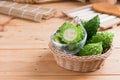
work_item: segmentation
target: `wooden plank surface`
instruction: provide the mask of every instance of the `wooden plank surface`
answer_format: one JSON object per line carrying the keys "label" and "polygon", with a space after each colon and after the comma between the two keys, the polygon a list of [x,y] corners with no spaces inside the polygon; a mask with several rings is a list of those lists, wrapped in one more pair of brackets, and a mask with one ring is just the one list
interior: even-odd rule
{"label": "wooden plank surface", "polygon": [[[63,2],[65,3],[59,2],[61,3],[42,4],[40,5],[47,7],[52,7],[58,9],[58,13],[57,13],[56,17],[46,21],[41,22],[43,23],[38,23],[24,20],[7,16],[1,14],[0,16],[0,80],[120,80],[120,57],[119,59],[120,53],[120,36],[119,38],[120,32],[120,26],[112,28],[114,29],[110,29],[107,31],[111,31],[115,33],[115,36],[113,44],[114,48],[111,55],[109,57],[106,61],[104,65],[100,70],[90,73],[82,73],[70,71],[62,68],[57,65],[48,47],[48,44],[50,36],[65,20],[69,20],[63,15],[62,14],[62,10],[68,10],[73,9],[84,5],[86,5],[81,3],[75,2]],[[1,28],[2,29],[4,30],[1,31]]]}
{"label": "wooden plank surface", "polygon": [[9,80],[84,80],[82,79],[87,80],[94,80],[92,79],[97,80],[111,80],[109,79],[114,80],[119,80],[120,78],[120,76],[63,76],[65,77],[61,76],[49,76],[45,77],[47,76],[42,76],[36,77],[32,76],[34,77],[21,77],[23,78],[19,77],[13,77],[15,78],[11,77],[8,77],[8,78],[4,77],[0,78],[0,79],[7,80],[9,78]]}
{"label": "wooden plank surface", "polygon": [[[95,72],[89,73],[84,73],[84,74],[82,73],[70,71],[62,68],[57,65],[52,55],[52,54],[49,49],[39,49],[33,50],[33,49],[31,50],[27,49],[25,50],[0,50],[1,54],[0,55],[0,75],[17,75],[21,76],[19,75],[26,76],[24,75],[28,76],[31,75],[35,76],[46,75],[53,76],[57,75],[55,76],[61,75],[59,76],[66,75],[72,76],[75,75],[84,75],[82,76],[86,75],[93,76],[97,75],[95,76],[102,75],[100,76],[107,75],[120,75],[120,68],[119,70],[120,64],[119,66],[120,62],[120,58],[115,56],[120,56],[120,54],[119,49],[114,49],[112,53],[113,53],[106,61],[103,67],[99,70]],[[114,65],[112,65],[110,64],[114,63]]]}
{"label": "wooden plank surface", "polygon": [[92,8],[92,5],[88,5],[81,7],[71,10],[63,11],[63,13],[67,16],[71,18],[73,18],[77,16],[79,19],[84,20],[89,20],[93,18],[94,16],[99,15],[100,19],[100,28],[104,30],[112,27],[115,25],[118,25],[120,22],[120,18],[114,15],[106,14],[94,11]]}
{"label": "wooden plank surface", "polygon": [[15,77],[17,76],[13,77],[7,77],[8,78],[4,77],[0,78],[0,79],[7,80],[9,78],[9,80],[84,80],[82,79],[87,80],[94,80],[92,79],[97,80],[111,80],[109,79],[114,80],[119,80],[120,78],[120,76],[63,76],[65,77],[61,76],[46,76],[48,77],[44,76],[38,76],[40,77],[36,76],[38,77],[31,76],[33,77],[23,77],[25,76],[21,77]]}

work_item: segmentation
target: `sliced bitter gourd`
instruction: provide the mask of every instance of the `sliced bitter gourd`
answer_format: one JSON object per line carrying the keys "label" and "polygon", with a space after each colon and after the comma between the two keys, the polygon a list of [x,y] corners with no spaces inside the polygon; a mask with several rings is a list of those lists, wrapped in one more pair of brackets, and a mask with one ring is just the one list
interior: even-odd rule
{"label": "sliced bitter gourd", "polygon": [[56,35],[54,35],[53,38],[54,41],[60,43],[60,40],[58,36]]}
{"label": "sliced bitter gourd", "polygon": [[62,41],[68,44],[76,43],[77,42],[82,40],[83,38],[83,33],[82,28],[74,26],[74,25],[68,22],[65,23],[65,25],[64,23],[62,27],[60,27],[60,32]]}

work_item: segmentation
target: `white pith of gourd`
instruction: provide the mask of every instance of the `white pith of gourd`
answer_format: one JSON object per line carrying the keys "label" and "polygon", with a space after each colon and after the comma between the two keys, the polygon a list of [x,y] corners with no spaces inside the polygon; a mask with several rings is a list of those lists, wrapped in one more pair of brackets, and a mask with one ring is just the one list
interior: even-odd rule
{"label": "white pith of gourd", "polygon": [[70,41],[74,41],[72,40],[76,39],[77,36],[77,32],[73,29],[68,29],[64,31],[63,36],[65,40]]}

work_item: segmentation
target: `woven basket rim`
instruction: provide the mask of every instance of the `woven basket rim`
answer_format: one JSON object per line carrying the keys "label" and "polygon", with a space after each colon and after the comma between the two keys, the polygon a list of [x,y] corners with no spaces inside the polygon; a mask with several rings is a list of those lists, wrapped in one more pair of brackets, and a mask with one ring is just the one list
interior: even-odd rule
{"label": "woven basket rim", "polygon": [[80,60],[84,60],[85,61],[98,59],[99,60],[100,59],[104,59],[108,57],[111,53],[112,48],[114,47],[112,46],[103,54],[98,55],[86,56],[78,56],[70,54],[67,54],[58,50],[53,46],[51,42],[49,44],[50,51],[51,50],[54,55],[58,55],[63,58],[73,59],[77,60],[75,59]]}

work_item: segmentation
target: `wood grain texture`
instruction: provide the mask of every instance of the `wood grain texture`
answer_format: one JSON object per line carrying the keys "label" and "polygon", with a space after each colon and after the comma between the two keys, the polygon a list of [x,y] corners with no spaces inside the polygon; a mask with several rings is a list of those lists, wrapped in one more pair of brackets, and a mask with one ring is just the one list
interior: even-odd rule
{"label": "wood grain texture", "polygon": [[[120,54],[119,49],[114,49],[111,56],[107,59],[103,67],[99,70],[95,72],[91,73],[84,73],[84,74],[82,73],[70,71],[62,68],[57,65],[52,55],[52,54],[49,49],[40,49],[32,50],[34,49],[28,50],[30,49],[26,50],[28,49],[24,50],[0,50],[1,54],[0,55],[0,75],[24,75],[22,76],[28,75],[26,76],[33,75],[37,76],[44,75],[48,75],[52,76],[57,75],[55,76],[61,75],[59,76],[66,75],[72,75],[70,76],[77,75],[84,75],[82,76],[87,75],[91,76],[100,75],[120,75],[120,68],[119,70],[120,64],[119,66],[120,62],[120,58],[115,56],[120,56]],[[111,64],[115,63],[114,64],[114,65]]]}
{"label": "wood grain texture", "polygon": [[[15,49],[15,48],[17,49],[22,48],[20,49],[31,48],[48,48],[48,44],[50,37],[50,35],[60,26],[59,22],[60,24],[59,20],[58,23],[56,22],[57,24],[52,24],[46,26],[44,25],[39,27],[39,25],[43,25],[41,24],[37,25],[33,26],[35,25],[27,26],[7,26],[4,28],[5,32],[0,32],[0,49]],[[118,37],[120,33],[119,30],[120,32],[120,27],[115,27],[117,28],[114,28],[108,31],[111,31],[115,33],[115,37],[113,43],[115,44],[112,44],[116,47],[119,47],[120,45],[120,37]],[[63,21],[60,20],[62,25]],[[52,27],[53,26],[55,27]]]}
{"label": "wood grain texture", "polygon": [[120,78],[120,76],[46,76],[48,77],[44,76],[41,76],[37,77],[39,76],[35,77],[34,76],[30,77],[29,76],[27,77],[21,76],[23,77],[7,77],[8,78],[4,77],[1,77],[0,79],[7,80],[9,78],[9,80],[84,80],[82,79],[87,80],[94,80],[92,79],[97,80],[119,80]]}
{"label": "wood grain texture", "polygon": [[76,8],[81,6],[84,5],[84,4],[76,2],[63,2],[65,3],[59,2],[61,3],[41,4],[42,5],[48,7],[52,7],[58,9],[58,13],[55,18],[49,19],[51,20],[43,21],[42,23],[38,23],[20,19],[16,18],[12,18],[4,15],[0,15],[0,24],[4,24],[4,25],[0,25],[0,27],[3,27],[4,26],[4,31],[0,32],[0,80],[120,80],[120,68],[119,70],[120,64],[120,57],[119,59],[120,53],[120,36],[119,38],[120,32],[120,27],[115,27],[112,29],[107,30],[115,33],[115,37],[113,42],[113,46],[114,48],[112,54],[109,56],[104,65],[100,70],[90,73],[82,73],[70,71],[60,67],[57,65],[51,52],[48,47],[48,43],[50,38],[50,36],[60,25],[64,23],[65,20],[69,20],[63,15],[62,14],[61,10],[68,10]]}
{"label": "wood grain texture", "polygon": [[3,25],[8,23],[12,18],[12,17],[1,14],[0,15],[0,25]]}

